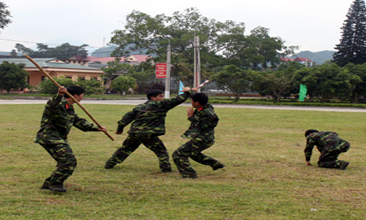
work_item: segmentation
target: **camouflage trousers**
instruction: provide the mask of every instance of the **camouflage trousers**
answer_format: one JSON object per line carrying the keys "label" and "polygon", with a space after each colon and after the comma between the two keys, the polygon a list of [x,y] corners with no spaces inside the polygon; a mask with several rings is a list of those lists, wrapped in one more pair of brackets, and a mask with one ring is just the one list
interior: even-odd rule
{"label": "camouflage trousers", "polygon": [[77,165],[77,162],[74,154],[71,148],[68,144],[59,144],[55,145],[41,144],[41,145],[51,156],[51,157],[55,159],[57,163],[56,168],[53,172],[50,177],[48,177],[45,181],[45,183],[50,185],[50,186],[54,185],[63,184],[63,183],[68,177],[72,175]]}
{"label": "camouflage trousers", "polygon": [[343,140],[340,141],[342,142],[332,145],[328,145],[325,150],[323,150],[319,158],[318,165],[319,167],[328,168],[340,168],[341,162],[343,161],[339,160],[338,161],[338,157],[342,152],[346,152],[349,150],[350,146],[351,145],[347,142]]}
{"label": "camouflage trousers", "polygon": [[143,135],[139,134],[135,134],[131,133],[133,134],[129,134],[125,141],[123,142],[122,147],[117,150],[107,162],[109,165],[113,166],[119,163],[121,163],[131,154],[142,144],[149,149],[155,153],[159,160],[159,167],[163,172],[167,172],[171,171],[171,165],[169,161],[169,155],[167,150],[163,143],[159,138],[159,137],[153,134],[145,134]]}
{"label": "camouflage trousers", "polygon": [[192,167],[189,161],[189,158],[201,164],[210,166],[214,168],[216,165],[221,164],[221,163],[213,158],[206,155],[202,153],[202,151],[207,149],[212,146],[215,142],[215,141],[212,142],[196,141],[191,140],[181,146],[174,152],[172,156],[174,162],[177,167],[180,174],[184,177],[193,178],[197,177],[197,173],[196,172]]}

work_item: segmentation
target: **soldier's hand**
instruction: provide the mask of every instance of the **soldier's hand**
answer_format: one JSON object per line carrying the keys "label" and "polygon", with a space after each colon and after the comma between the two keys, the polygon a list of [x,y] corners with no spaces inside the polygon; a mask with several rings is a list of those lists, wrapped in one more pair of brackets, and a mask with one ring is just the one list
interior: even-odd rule
{"label": "soldier's hand", "polygon": [[107,130],[105,126],[100,126],[102,127],[98,128],[98,131],[101,131],[106,132]]}
{"label": "soldier's hand", "polygon": [[194,115],[194,111],[192,107],[188,107],[186,111],[187,111],[187,114],[188,118]]}
{"label": "soldier's hand", "polygon": [[64,96],[62,95],[66,94],[67,90],[64,86],[63,86],[61,86],[58,90],[58,95]]}
{"label": "soldier's hand", "polygon": [[191,90],[191,88],[189,87],[184,87],[182,91],[185,92],[187,92]]}

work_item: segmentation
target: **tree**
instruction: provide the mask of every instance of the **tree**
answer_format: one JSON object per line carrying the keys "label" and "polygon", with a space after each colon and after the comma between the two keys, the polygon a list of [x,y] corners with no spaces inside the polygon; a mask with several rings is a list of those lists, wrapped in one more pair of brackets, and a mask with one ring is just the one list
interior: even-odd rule
{"label": "tree", "polygon": [[253,72],[255,71],[249,70],[244,70],[239,68],[234,65],[228,65],[223,68],[223,70],[217,73],[212,76],[212,80],[215,81],[217,86],[221,89],[228,91],[228,90],[234,94],[235,98],[235,102],[239,100],[240,96],[244,93],[250,91],[250,84],[252,80]]}
{"label": "tree", "polygon": [[87,80],[83,80],[79,78],[78,79],[76,85],[80,86],[80,87],[84,88],[85,92],[85,95],[96,94],[100,94],[105,92],[105,90],[103,86],[102,85],[102,81],[99,81],[95,79]]}
{"label": "tree", "polygon": [[351,6],[346,16],[347,18],[344,22],[342,28],[342,36],[339,44],[335,46],[336,51],[333,55],[333,61],[337,64],[342,67],[349,63],[361,64],[366,62],[366,9],[365,4],[363,0],[355,0]]}
{"label": "tree", "polygon": [[259,27],[252,32],[251,36],[248,37],[244,35],[245,27],[244,23],[239,23],[232,21],[221,22],[202,16],[197,9],[189,8],[181,12],[174,12],[172,16],[168,16],[161,14],[152,17],[144,13],[138,11],[134,11],[127,16],[127,23],[123,30],[115,30],[111,42],[118,46],[112,55],[123,57],[130,55],[131,50],[136,51],[143,50],[148,54],[152,55],[155,63],[160,62],[165,62],[167,53],[166,50],[168,44],[171,44],[172,55],[171,60],[173,76],[188,76],[180,73],[188,73],[190,79],[193,79],[192,67],[194,63],[194,37],[199,35],[200,43],[200,49],[201,69],[204,73],[209,75],[212,69],[219,66],[225,66],[231,64],[250,67],[252,65],[264,64],[277,61],[277,51],[287,50],[288,52],[290,47],[285,48],[284,43],[280,38],[271,38],[268,34],[268,29]]}
{"label": "tree", "polygon": [[277,71],[257,72],[254,78],[254,80],[252,88],[256,91],[263,96],[266,95],[271,95],[273,98],[274,102],[280,102],[281,99],[285,93],[289,91],[293,82],[293,78],[291,74],[285,71],[279,71],[281,70]]}
{"label": "tree", "polygon": [[121,96],[125,93],[131,88],[134,88],[136,84],[136,80],[133,78],[132,77],[123,75],[124,76],[119,76],[113,80],[111,86],[115,91],[120,92]]}
{"label": "tree", "polygon": [[132,73],[135,71],[133,66],[127,63],[120,63],[121,58],[119,57],[115,57],[117,58],[113,61],[110,61],[108,62],[106,67],[102,68],[102,70],[105,74],[104,73],[104,77],[112,80],[118,76],[123,73]]}
{"label": "tree", "polygon": [[[47,78],[45,80],[41,81],[41,82],[39,85],[39,91],[44,94],[49,94],[53,95],[57,93],[58,92],[58,88],[52,81]],[[62,86],[67,87],[72,85],[76,85],[76,82],[69,78],[62,76],[60,77],[52,77],[56,82]]]}
{"label": "tree", "polygon": [[6,90],[9,94],[10,90],[15,89],[26,88],[27,86],[26,78],[29,74],[28,72],[23,69],[25,65],[26,64],[20,64],[10,63],[6,61],[4,61],[0,66],[0,93],[4,90]]}
{"label": "tree", "polygon": [[0,28],[3,29],[9,24],[13,21],[10,20],[10,17],[13,17],[10,15],[10,11],[6,9],[8,6],[2,2],[0,2]]}
{"label": "tree", "polygon": [[139,94],[147,94],[148,91],[152,90],[151,86],[156,82],[156,79],[155,72],[151,70],[146,70],[148,71],[138,72],[134,72],[128,75],[134,78],[136,82],[136,87],[135,91]]}
{"label": "tree", "polygon": [[348,63],[344,68],[348,70],[348,73],[353,75],[351,78],[351,86],[352,84],[350,99],[352,103],[357,103],[360,99],[365,98],[366,98],[366,63],[362,64],[356,65],[352,63]]}
{"label": "tree", "polygon": [[311,73],[303,79],[304,84],[308,86],[308,91],[315,96],[322,102],[327,102],[331,99],[335,97],[349,97],[352,88],[351,81],[350,75],[346,69],[344,69],[333,63],[334,64],[325,64],[312,68],[311,69]]}
{"label": "tree", "polygon": [[49,58],[54,57],[58,59],[68,59],[72,57],[76,56],[84,58],[86,57],[88,53],[86,49],[84,48],[88,46],[86,43],[80,46],[75,46],[71,45],[68,43],[61,44],[61,45],[54,48],[52,48],[48,47],[48,45],[40,43],[37,44],[37,51],[35,51],[29,48],[27,48],[23,45],[18,43],[14,47],[19,51],[17,52],[22,52],[34,58]]}

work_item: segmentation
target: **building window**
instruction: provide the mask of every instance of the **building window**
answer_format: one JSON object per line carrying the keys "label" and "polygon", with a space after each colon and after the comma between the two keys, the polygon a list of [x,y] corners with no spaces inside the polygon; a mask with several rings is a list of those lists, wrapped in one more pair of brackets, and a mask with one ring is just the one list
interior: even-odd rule
{"label": "building window", "polygon": [[41,76],[41,81],[44,81],[45,80],[45,76]]}
{"label": "building window", "polygon": [[85,77],[79,77],[80,80],[84,81],[85,79]]}
{"label": "building window", "polygon": [[70,76],[66,76],[67,79],[72,79],[72,77]]}

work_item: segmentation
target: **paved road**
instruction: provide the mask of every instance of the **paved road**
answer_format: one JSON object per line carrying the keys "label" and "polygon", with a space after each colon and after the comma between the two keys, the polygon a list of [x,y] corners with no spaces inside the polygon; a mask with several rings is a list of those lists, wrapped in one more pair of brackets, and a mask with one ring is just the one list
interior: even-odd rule
{"label": "paved road", "polygon": [[[220,104],[213,104],[214,107],[221,108],[238,108],[261,109],[285,110],[321,111],[345,112],[366,112],[366,108],[360,108],[338,107],[320,107],[298,106],[284,106],[262,105],[242,105]],[[123,105],[135,105],[140,104],[145,102],[147,100],[82,100],[80,104],[100,104]],[[10,100],[4,99],[0,99],[0,109],[2,104],[45,104],[48,100],[35,100],[23,99],[25,100],[19,99]],[[190,106],[190,103],[183,103],[182,106]]]}

